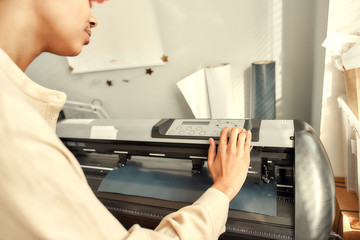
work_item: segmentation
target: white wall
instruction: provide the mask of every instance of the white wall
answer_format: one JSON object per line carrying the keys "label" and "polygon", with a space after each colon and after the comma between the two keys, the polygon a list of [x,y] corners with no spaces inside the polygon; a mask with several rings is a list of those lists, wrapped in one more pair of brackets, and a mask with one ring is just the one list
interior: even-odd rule
{"label": "white wall", "polygon": [[[169,56],[169,61],[165,66],[153,67],[154,73],[150,76],[145,74],[145,68],[81,74],[69,74],[66,58],[43,54],[28,68],[27,74],[37,82],[47,87],[66,92],[70,100],[90,102],[97,97],[103,101],[104,107],[112,118],[161,118],[166,117],[189,118],[193,117],[190,109],[176,86],[176,82],[204,66],[226,62],[231,64],[234,92],[238,99],[236,103],[239,118],[248,116],[249,81],[251,80],[251,63],[260,60],[277,60],[277,82],[279,102],[277,107],[278,119],[300,119],[312,123],[311,111],[314,68],[314,51],[322,46],[314,43],[315,27],[315,16],[317,11],[327,12],[327,6],[320,10],[316,7],[318,1],[306,0],[153,0],[158,19],[165,54]],[[113,86],[109,87],[106,83],[107,79],[113,81]]]}

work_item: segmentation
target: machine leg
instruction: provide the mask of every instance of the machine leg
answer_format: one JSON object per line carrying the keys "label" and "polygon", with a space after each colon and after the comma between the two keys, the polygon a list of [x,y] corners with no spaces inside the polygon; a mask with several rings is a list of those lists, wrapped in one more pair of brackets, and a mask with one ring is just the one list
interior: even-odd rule
{"label": "machine leg", "polygon": [[120,167],[124,167],[127,162],[131,159],[131,156],[127,154],[118,154],[119,160],[117,164],[117,167],[122,168]]}
{"label": "machine leg", "polygon": [[195,174],[200,174],[201,170],[202,169],[204,164],[204,160],[198,159],[192,159],[192,173]]}

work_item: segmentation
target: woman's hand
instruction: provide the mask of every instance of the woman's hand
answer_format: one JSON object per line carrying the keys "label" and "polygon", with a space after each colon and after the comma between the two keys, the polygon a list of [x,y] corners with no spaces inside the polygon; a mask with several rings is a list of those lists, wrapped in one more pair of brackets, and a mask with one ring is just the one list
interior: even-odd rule
{"label": "woman's hand", "polygon": [[[246,178],[250,162],[251,140],[251,132],[238,127],[230,129],[230,127],[225,127],[222,131],[220,137],[218,148],[216,153],[216,144],[212,138],[209,139],[210,146],[208,152],[208,167],[214,182],[213,187],[221,191],[227,195],[230,202],[240,190]],[[230,137],[228,138],[230,131]]]}

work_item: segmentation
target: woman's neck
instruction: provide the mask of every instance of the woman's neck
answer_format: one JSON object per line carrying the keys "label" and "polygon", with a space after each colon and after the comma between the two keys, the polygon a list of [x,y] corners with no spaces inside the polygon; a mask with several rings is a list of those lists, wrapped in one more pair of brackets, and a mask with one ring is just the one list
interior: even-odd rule
{"label": "woman's neck", "polygon": [[38,56],[42,53],[41,42],[42,41],[38,41],[36,33],[36,27],[37,27],[34,16],[31,16],[31,10],[25,11],[24,6],[15,8],[14,4],[10,4],[6,5],[7,1],[1,6],[0,11],[0,46],[18,66],[22,71],[25,71],[29,64]]}

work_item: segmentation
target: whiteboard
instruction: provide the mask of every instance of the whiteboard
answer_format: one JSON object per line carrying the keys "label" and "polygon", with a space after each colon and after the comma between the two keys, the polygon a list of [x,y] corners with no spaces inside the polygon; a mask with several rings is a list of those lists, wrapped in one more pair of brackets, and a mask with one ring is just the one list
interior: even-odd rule
{"label": "whiteboard", "polygon": [[78,73],[132,68],[163,65],[162,57],[164,53],[163,50],[158,26],[152,0],[110,0],[106,1],[92,1],[92,11],[98,22],[98,26],[92,29],[91,43],[83,48],[82,52],[77,57],[67,57],[70,73]]}

